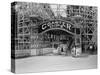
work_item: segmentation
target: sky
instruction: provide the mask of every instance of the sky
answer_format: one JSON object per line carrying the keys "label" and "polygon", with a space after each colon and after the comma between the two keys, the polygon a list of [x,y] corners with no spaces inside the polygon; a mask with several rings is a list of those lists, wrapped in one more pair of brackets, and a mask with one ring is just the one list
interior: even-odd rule
{"label": "sky", "polygon": [[67,6],[68,5],[62,5],[53,4],[49,5],[51,6],[53,13],[54,11],[55,16],[57,16],[57,10],[58,12],[59,10],[58,14],[59,14],[64,17],[66,17],[66,13],[65,10]]}

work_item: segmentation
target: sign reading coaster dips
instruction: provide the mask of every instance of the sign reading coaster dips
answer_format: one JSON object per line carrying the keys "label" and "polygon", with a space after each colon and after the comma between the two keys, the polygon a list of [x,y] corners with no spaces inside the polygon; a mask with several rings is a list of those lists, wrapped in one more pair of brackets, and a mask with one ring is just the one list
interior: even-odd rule
{"label": "sign reading coaster dips", "polygon": [[39,33],[43,33],[42,32],[54,29],[59,29],[64,30],[70,33],[74,33],[74,26],[70,23],[66,21],[58,20],[52,20],[41,24],[39,27]]}

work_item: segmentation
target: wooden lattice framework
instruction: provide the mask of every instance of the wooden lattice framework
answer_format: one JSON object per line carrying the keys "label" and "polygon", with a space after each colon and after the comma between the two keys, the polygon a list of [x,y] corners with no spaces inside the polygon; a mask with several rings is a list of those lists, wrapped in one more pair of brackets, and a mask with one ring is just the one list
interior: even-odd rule
{"label": "wooden lattice framework", "polygon": [[[65,13],[66,11],[66,17],[63,17],[62,14],[64,13],[58,13],[61,12],[60,7],[62,5],[57,5],[57,7],[56,11],[57,15],[55,16],[53,11],[51,7],[50,8],[50,4],[48,4],[26,3],[24,3],[18,2],[14,4],[14,8],[11,9],[14,9],[14,15],[16,15],[16,24],[15,28],[16,32],[15,30],[16,35],[15,40],[15,50],[20,50],[25,51],[26,49],[26,55],[30,55],[28,54],[32,51],[30,50],[33,49],[41,48],[41,44],[43,43],[39,37],[43,37],[42,36],[38,34],[38,26],[41,22],[45,22],[45,21],[54,19],[58,19],[71,20],[69,21],[73,23],[77,26],[75,26],[79,31],[76,30],[76,32],[81,32],[74,38],[78,39],[77,38],[81,40],[81,45],[84,46],[85,50],[87,50],[88,49],[90,45],[95,44],[97,47],[96,43],[97,45],[97,34],[96,36],[97,32],[97,9],[96,7],[86,6],[81,6],[69,5],[68,4],[64,10]],[[81,18],[79,17],[77,16],[81,16]]]}

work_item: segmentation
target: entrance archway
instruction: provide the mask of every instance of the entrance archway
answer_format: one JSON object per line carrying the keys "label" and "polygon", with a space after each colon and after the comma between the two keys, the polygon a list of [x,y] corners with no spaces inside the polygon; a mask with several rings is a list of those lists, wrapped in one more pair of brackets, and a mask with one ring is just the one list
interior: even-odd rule
{"label": "entrance archway", "polygon": [[[46,48],[54,48],[54,50],[58,50],[58,52],[60,48],[60,52],[65,52],[66,55],[67,51],[72,51],[70,50],[73,43],[75,39],[75,33],[76,35],[75,30],[75,28],[73,24],[67,21],[59,20],[51,20],[46,22],[45,22],[39,25],[38,29],[38,33],[43,37],[41,37],[44,45],[46,45],[44,47],[42,46],[43,49]],[[46,50],[48,50],[48,49],[44,49]],[[44,51],[43,53],[45,53]]]}

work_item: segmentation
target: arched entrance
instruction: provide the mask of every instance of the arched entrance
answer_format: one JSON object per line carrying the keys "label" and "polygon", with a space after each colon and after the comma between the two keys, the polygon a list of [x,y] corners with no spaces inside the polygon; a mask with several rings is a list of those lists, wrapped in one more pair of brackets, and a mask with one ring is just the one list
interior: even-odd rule
{"label": "arched entrance", "polygon": [[41,39],[43,42],[42,46],[43,50],[43,54],[47,53],[48,55],[49,53],[56,54],[65,54],[65,55],[71,52],[71,46],[73,45],[75,36],[74,30],[74,26],[68,22],[63,21],[59,20],[55,20],[47,22],[46,22],[40,25],[39,28],[39,34],[41,35]]}

